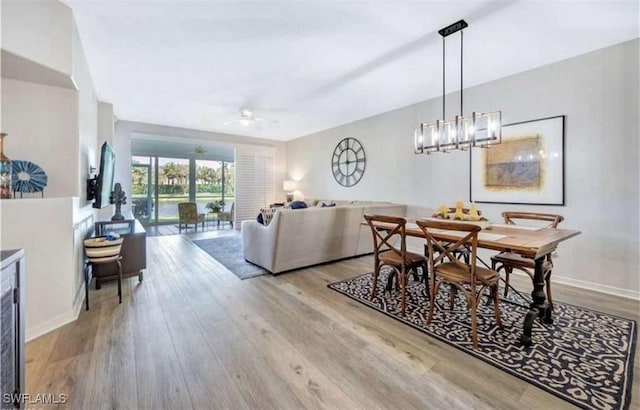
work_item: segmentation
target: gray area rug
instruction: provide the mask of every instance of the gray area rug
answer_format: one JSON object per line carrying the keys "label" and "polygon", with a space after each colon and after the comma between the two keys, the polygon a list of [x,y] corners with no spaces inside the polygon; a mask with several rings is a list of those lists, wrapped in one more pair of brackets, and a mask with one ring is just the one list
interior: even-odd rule
{"label": "gray area rug", "polygon": [[239,236],[224,237],[200,240],[194,240],[193,243],[195,244],[241,279],[246,279],[267,274],[266,270],[245,260],[243,255],[242,238]]}

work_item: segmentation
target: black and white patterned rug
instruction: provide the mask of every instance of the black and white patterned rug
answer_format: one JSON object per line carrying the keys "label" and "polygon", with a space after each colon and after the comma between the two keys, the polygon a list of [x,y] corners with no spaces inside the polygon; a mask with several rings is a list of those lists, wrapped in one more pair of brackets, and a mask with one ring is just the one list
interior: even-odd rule
{"label": "black and white patterned rug", "polygon": [[483,302],[478,314],[478,335],[479,347],[476,351],[472,350],[470,331],[470,317],[465,300],[459,291],[453,311],[449,310],[449,286],[442,286],[436,300],[436,309],[432,323],[426,326],[430,304],[422,282],[411,282],[407,289],[406,317],[400,315],[400,292],[395,290],[385,295],[386,273],[382,272],[378,285],[377,298],[373,301],[369,300],[373,277],[371,273],[327,285],[332,289],[451,345],[582,408],[597,409],[622,409],[630,407],[637,325],[635,321],[559,302],[554,303],[554,324],[546,326],[537,321],[533,329],[533,346],[529,348],[522,347],[519,342],[527,309],[514,303],[521,303],[512,291],[500,304],[503,330],[496,326],[492,304],[486,307]]}

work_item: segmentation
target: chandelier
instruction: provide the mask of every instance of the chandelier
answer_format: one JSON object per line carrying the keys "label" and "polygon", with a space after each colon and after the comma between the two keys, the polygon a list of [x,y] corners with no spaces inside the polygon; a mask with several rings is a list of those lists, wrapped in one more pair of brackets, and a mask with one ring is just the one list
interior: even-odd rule
{"label": "chandelier", "polygon": [[[469,117],[463,116],[463,31],[468,25],[463,19],[438,31],[442,38],[442,120],[437,120],[433,123],[421,123],[419,127],[414,130],[414,152],[418,154],[440,152],[448,152],[456,149],[466,150],[472,147],[480,147],[484,148],[501,143],[502,134],[501,129],[501,111],[487,113],[475,112]],[[453,120],[445,120],[445,37],[460,31],[460,114],[455,116]]]}

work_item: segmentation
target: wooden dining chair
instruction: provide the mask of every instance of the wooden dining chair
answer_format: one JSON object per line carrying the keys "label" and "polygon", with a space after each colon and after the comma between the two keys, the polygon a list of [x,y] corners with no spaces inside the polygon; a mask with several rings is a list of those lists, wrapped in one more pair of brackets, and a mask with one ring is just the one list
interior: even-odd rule
{"label": "wooden dining chair", "polygon": [[[470,250],[468,246],[465,246],[455,251],[451,254],[458,259],[462,259],[465,263],[470,264]],[[463,214],[468,215],[471,210],[468,208],[462,208]],[[454,213],[457,209],[454,207],[449,207],[449,213]],[[427,249],[427,244],[425,244],[425,255],[428,256]],[[482,212],[478,210],[478,214],[482,216]]]}
{"label": "wooden dining chair", "polygon": [[[476,265],[478,232],[482,229],[478,226],[464,223],[426,220],[417,220],[417,224],[423,232],[427,242],[431,275],[430,288],[430,306],[427,324],[431,323],[434,313],[436,296],[442,283],[452,285],[452,289],[459,289],[464,295],[468,305],[471,317],[471,332],[473,348],[478,349],[477,324],[477,309],[484,291],[488,288],[492,290],[491,294],[494,304],[494,313],[498,327],[502,328],[497,288],[498,288],[500,276],[497,272]],[[455,242],[440,241],[434,238],[430,232],[434,229],[440,229],[450,231],[462,232],[463,236]],[[469,247],[471,253],[470,263],[466,263],[453,255],[455,251],[465,246]]]}
{"label": "wooden dining chair", "polygon": [[[383,266],[387,266],[393,269],[401,288],[401,314],[404,315],[406,308],[406,288],[408,281],[409,273],[415,273],[418,268],[422,268],[423,278],[427,275],[426,265],[428,260],[422,255],[416,253],[408,252],[406,248],[406,219],[394,216],[375,215],[365,214],[364,217],[372,232],[374,247],[374,277],[372,290],[370,300],[374,300],[377,292],[377,284],[380,271]],[[386,289],[390,290],[391,278]]]}
{"label": "wooden dining chair", "polygon": [[[525,257],[512,252],[501,252],[491,258],[492,264],[492,269],[498,272],[504,269],[505,273],[505,282],[504,297],[508,295],[510,274],[512,273],[514,268],[522,271],[526,273],[533,279],[535,266],[535,259]],[[540,227],[542,228],[557,228],[558,224],[564,220],[563,216],[555,214],[524,212],[502,212],[505,224],[513,225],[517,225],[516,221],[538,221],[547,222],[549,223]],[[547,254],[543,266],[543,272],[548,303],[553,308],[552,296],[550,282],[553,265],[551,254]]]}

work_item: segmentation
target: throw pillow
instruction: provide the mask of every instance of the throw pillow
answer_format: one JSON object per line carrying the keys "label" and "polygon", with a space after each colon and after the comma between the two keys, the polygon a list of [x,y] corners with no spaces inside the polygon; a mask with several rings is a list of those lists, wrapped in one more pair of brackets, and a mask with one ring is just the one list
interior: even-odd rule
{"label": "throw pillow", "polygon": [[259,212],[256,219],[257,222],[264,225],[264,221],[263,219],[262,212]]}
{"label": "throw pillow", "polygon": [[336,203],[334,201],[328,202],[327,202],[321,201],[323,202],[319,202],[317,206],[320,207],[331,207],[336,206]]}
{"label": "throw pillow", "polygon": [[268,208],[264,209],[261,209],[260,211],[263,221],[263,225],[268,226],[270,223],[275,213],[277,212],[278,208]]}
{"label": "throw pillow", "polygon": [[290,208],[293,209],[302,209],[307,208],[307,204],[305,202],[301,201],[294,201],[290,204]]}

